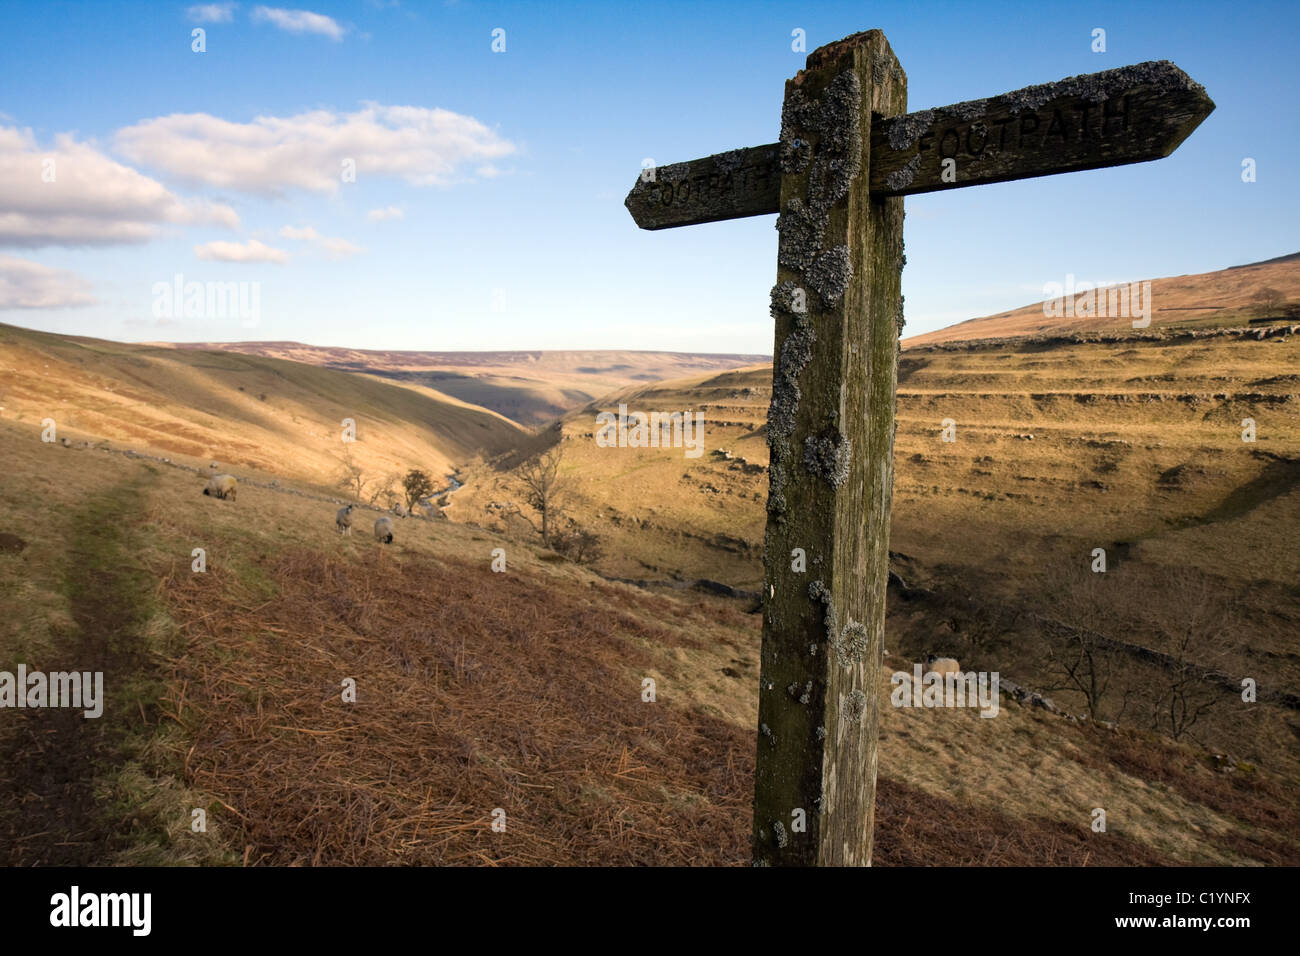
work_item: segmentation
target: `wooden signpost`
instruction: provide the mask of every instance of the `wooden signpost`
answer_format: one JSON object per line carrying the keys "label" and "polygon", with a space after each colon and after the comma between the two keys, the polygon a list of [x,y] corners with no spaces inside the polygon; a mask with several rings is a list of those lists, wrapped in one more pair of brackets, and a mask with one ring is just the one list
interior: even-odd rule
{"label": "wooden signpost", "polygon": [[638,226],[650,230],[779,212],[778,270],[770,305],[775,324],[773,394],[766,428],[770,453],[758,731],[752,847],[756,865],[869,865],[871,857],[893,458],[896,370],[902,319],[903,195],[1146,161],[1168,156],[1215,107],[1202,88],[1170,62],[1149,62],[907,115],[905,75],[881,31],[871,30],[816,49],[786,86],[779,142],[644,171],[625,201]]}

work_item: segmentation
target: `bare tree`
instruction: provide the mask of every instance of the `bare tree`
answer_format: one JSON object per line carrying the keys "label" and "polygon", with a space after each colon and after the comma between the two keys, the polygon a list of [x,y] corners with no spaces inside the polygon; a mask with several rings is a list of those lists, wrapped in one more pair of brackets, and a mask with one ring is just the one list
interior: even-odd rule
{"label": "bare tree", "polygon": [[337,487],[341,488],[354,496],[359,503],[362,499],[363,489],[370,479],[366,478],[364,468],[357,462],[352,454],[350,447],[345,446],[344,453],[339,457],[340,469],[336,483]]}
{"label": "bare tree", "polygon": [[569,476],[561,474],[563,455],[561,447],[557,445],[545,453],[527,461],[516,472],[524,487],[523,498],[526,504],[539,515],[539,523],[515,508],[511,513],[520,515],[540,535],[545,546],[550,546],[556,523],[572,490],[572,483]]}
{"label": "bare tree", "polygon": [[367,493],[367,504],[373,505],[382,500],[391,500],[394,494],[394,488],[399,480],[399,475],[395,473],[386,473],[380,478],[374,480]]}
{"label": "bare tree", "polygon": [[[1044,658],[1042,664],[1048,683],[1043,689],[1048,692],[1067,690],[1078,692],[1086,702],[1089,719],[1095,722],[1102,719],[1103,708],[1119,689],[1115,680],[1121,669],[1113,643],[1102,630],[1108,621],[1112,623],[1117,619],[1112,606],[1114,594],[1103,573],[1094,573],[1081,567],[1051,582],[1048,587],[1053,599],[1049,616],[1042,619],[1039,632],[1043,643]],[[1118,719],[1127,707],[1129,694],[1123,693],[1121,706],[1111,719]]]}
{"label": "bare tree", "polygon": [[1179,572],[1171,576],[1163,587],[1153,591],[1143,610],[1152,648],[1162,655],[1162,677],[1152,708],[1152,728],[1168,732],[1176,741],[1182,738],[1215,707],[1229,697],[1218,683],[1228,655],[1226,646],[1241,623],[1230,605],[1233,596],[1221,592],[1204,576],[1187,572]]}
{"label": "bare tree", "polygon": [[1263,317],[1273,318],[1279,316],[1286,301],[1283,293],[1278,289],[1271,287],[1266,287],[1259,290],[1255,295],[1253,299],[1254,304],[1262,311]]}

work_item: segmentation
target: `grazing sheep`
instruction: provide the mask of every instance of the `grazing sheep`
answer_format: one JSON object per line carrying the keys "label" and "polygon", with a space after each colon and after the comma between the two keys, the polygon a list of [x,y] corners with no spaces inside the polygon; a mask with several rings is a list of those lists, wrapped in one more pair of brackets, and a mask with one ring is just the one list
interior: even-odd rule
{"label": "grazing sheep", "polygon": [[960,675],[962,672],[959,664],[957,660],[949,657],[938,657],[934,655],[929,655],[927,659],[926,668],[926,672],[934,672],[943,675],[951,673]]}
{"label": "grazing sheep", "polygon": [[387,544],[393,542],[393,522],[391,518],[385,515],[376,520],[374,526],[374,535],[377,541]]}
{"label": "grazing sheep", "polygon": [[210,478],[203,492],[204,495],[224,499],[236,500],[237,481],[234,476],[227,474],[219,474]]}
{"label": "grazing sheep", "polygon": [[394,513],[399,517],[407,517],[410,515],[406,505],[402,502],[398,500],[393,507]]}
{"label": "grazing sheep", "polygon": [[354,505],[348,505],[338,510],[336,517],[336,528],[342,534],[350,535],[352,528],[352,513],[354,509]]}

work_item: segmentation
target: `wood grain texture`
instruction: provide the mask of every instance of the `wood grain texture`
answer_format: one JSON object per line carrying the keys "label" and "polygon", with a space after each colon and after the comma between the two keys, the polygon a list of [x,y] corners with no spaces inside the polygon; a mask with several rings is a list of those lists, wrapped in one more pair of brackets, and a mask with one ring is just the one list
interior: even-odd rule
{"label": "wood grain texture", "polygon": [[[882,33],[870,30],[810,54],[807,68],[786,84],[780,151],[782,171],[777,284],[771,296],[776,327],[773,396],[767,428],[771,451],[752,854],[757,865],[869,865],[871,857],[889,522],[902,255],[903,200],[869,196],[869,138],[873,116],[894,117],[906,109],[906,79]],[[793,549],[806,553],[806,572],[792,569]],[[801,810],[807,832],[795,830]]]}

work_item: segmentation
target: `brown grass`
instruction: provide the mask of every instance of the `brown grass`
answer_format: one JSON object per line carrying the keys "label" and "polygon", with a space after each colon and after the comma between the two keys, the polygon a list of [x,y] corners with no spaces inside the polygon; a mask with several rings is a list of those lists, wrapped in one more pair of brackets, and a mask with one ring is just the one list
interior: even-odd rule
{"label": "brown grass", "polygon": [[[746,814],[753,750],[739,729],[668,703],[642,703],[638,669],[649,666],[649,656],[626,638],[624,614],[543,589],[526,576],[494,574],[480,566],[377,553],[354,563],[293,549],[267,564],[278,597],[258,603],[225,575],[176,572],[167,583],[177,620],[191,637],[190,653],[176,664],[175,714],[193,743],[186,769],[193,785],[219,796],[249,864],[714,864],[739,860],[747,827],[725,825]],[[346,676],[357,679],[358,703],[342,704],[339,685]],[[507,813],[507,832],[492,832],[492,811],[499,806]]]}

